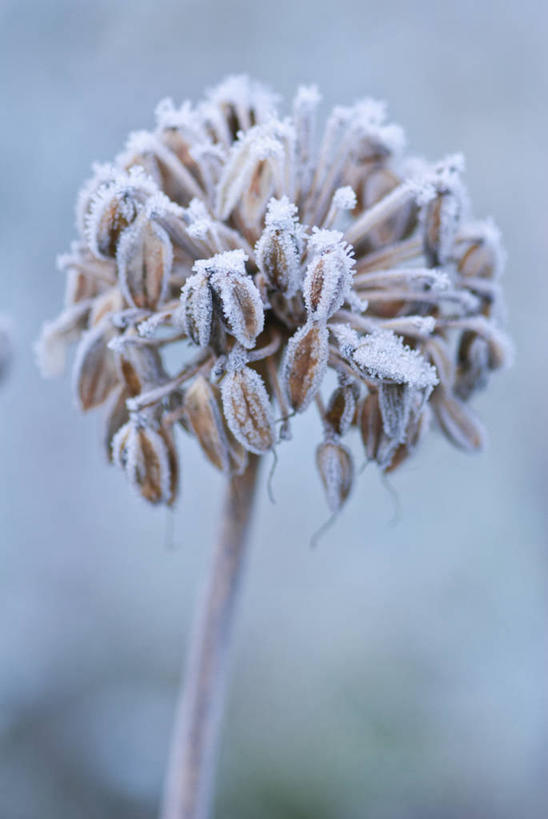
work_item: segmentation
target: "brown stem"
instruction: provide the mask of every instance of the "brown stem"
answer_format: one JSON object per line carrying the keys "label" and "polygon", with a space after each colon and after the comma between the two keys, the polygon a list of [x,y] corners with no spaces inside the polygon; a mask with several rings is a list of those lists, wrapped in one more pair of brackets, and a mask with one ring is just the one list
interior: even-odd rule
{"label": "brown stem", "polygon": [[252,511],[260,458],[252,454],[244,474],[231,478],[228,488],[220,535],[201,609],[196,623],[188,661],[186,667],[186,683],[178,704],[172,739],[172,744],[165,785],[161,819],[207,819],[210,808],[226,682],[227,655],[231,639],[235,605],[244,564],[246,539]]}

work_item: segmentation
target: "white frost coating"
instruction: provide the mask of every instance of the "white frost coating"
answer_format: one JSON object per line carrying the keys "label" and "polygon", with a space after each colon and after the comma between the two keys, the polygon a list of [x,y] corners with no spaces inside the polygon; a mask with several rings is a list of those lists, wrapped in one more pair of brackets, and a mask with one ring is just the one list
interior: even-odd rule
{"label": "white frost coating", "polygon": [[245,365],[240,369],[226,374],[221,385],[221,394],[224,414],[229,428],[234,436],[248,451],[261,454],[270,449],[275,439],[273,415],[269,397],[261,376],[255,371]]}
{"label": "white frost coating", "polygon": [[208,259],[197,260],[194,264],[192,270],[198,273],[203,273],[210,276],[217,273],[248,275],[245,266],[248,257],[242,249],[236,249],[217,254]]}
{"label": "white frost coating", "polygon": [[169,502],[171,494],[171,473],[168,453],[166,443],[160,435],[148,426],[142,428],[135,420],[131,420],[118,430],[112,441],[112,453],[114,463],[123,469],[133,489],[140,495],[140,489],[146,478],[146,465],[142,445],[142,436],[145,434],[158,462],[158,471],[157,476],[160,480],[160,501]]}
{"label": "white frost coating", "polygon": [[351,291],[355,264],[352,247],[343,241],[342,232],[330,230],[320,230],[314,227],[312,235],[309,239],[307,250],[310,261],[307,268],[303,286],[303,293],[305,304],[310,316],[322,320],[326,320],[341,307]]}
{"label": "white frost coating", "polygon": [[379,330],[362,337],[352,356],[352,360],[359,370],[376,380],[387,380],[402,384],[407,384],[421,390],[431,389],[439,382],[435,368],[427,362],[418,350],[414,350],[405,345],[400,337],[388,330]]}
{"label": "white frost coating", "polygon": [[459,230],[459,239],[463,239],[471,242],[482,241],[489,247],[493,254],[494,267],[493,278],[498,279],[503,274],[507,259],[507,254],[502,241],[501,232],[495,221],[490,216],[489,218],[466,223]]}
{"label": "white frost coating", "polygon": [[318,447],[316,456],[317,464],[325,491],[328,507],[332,514],[336,513],[345,501],[351,489],[353,478],[353,460],[349,449],[338,441],[327,440]]}
{"label": "white frost coating", "polygon": [[150,196],[146,202],[145,208],[145,212],[148,218],[153,219],[157,219],[169,216],[174,216],[178,218],[182,218],[184,209],[172,200],[162,192],[158,191]]}
{"label": "white frost coating", "polygon": [[171,98],[163,98],[157,105],[155,112],[156,125],[158,132],[165,130],[176,129],[188,143],[193,143],[202,141],[207,138],[206,134],[197,111],[193,108],[191,103],[187,100],[182,103],[180,107],[176,107]]}
{"label": "white frost coating", "polygon": [[255,114],[255,119],[259,123],[271,118],[277,116],[277,104],[280,97],[261,83],[251,79],[245,74],[240,75],[229,75],[222,82],[206,91],[207,101],[211,104],[222,107],[228,105],[233,106],[239,117],[242,127],[246,127],[247,112],[251,108]]}
{"label": "white frost coating", "polygon": [[75,213],[77,230],[83,237],[85,234],[87,213],[94,196],[100,188],[112,183],[119,173],[119,169],[115,167],[112,163],[94,163],[92,166],[93,176],[85,182],[80,191],[77,198]]}
{"label": "white frost coating", "polygon": [[416,391],[407,384],[384,382],[379,385],[378,395],[384,433],[390,438],[400,443],[405,442],[407,435],[407,427],[411,416],[411,412]]}
{"label": "white frost coating", "polygon": [[339,210],[352,210],[356,207],[357,199],[355,192],[349,185],[338,188],[335,192],[333,198],[333,206]]}
{"label": "white frost coating", "polygon": [[393,155],[397,156],[403,152],[406,143],[404,130],[397,124],[386,124],[387,108],[385,102],[369,98],[357,102],[357,103],[349,109],[349,119],[352,131],[358,139],[357,158],[366,158],[372,152]]}
{"label": "white frost coating", "polygon": [[300,86],[293,101],[292,116],[295,129],[295,147],[296,179],[297,189],[303,192],[308,190],[312,176],[312,163],[314,152],[314,146],[316,126],[316,115],[318,106],[321,100],[321,96],[316,85]]}

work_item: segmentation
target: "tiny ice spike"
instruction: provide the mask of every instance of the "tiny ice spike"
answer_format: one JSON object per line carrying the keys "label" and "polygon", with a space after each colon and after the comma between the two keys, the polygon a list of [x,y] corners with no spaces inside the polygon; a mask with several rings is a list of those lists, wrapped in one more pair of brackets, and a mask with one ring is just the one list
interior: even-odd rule
{"label": "tiny ice spike", "polygon": [[[176,107],[169,98],[158,105],[154,130],[134,132],[113,164],[97,165],[77,200],[77,240],[58,264],[67,277],[65,307],[56,319],[45,324],[37,348],[42,369],[47,376],[62,372],[68,344],[79,341],[73,377],[78,402],[84,411],[109,401],[106,440],[108,458],[123,469],[140,494],[153,503],[174,503],[178,470],[175,425],[194,437],[211,463],[230,475],[244,470],[249,452],[263,454],[290,437],[289,417],[316,405],[325,435],[318,445],[316,461],[330,509],[336,513],[350,493],[354,476],[350,451],[342,439],[355,432],[366,456],[386,472],[395,469],[416,449],[432,420],[451,442],[468,452],[481,448],[485,434],[466,402],[487,383],[490,372],[508,364],[512,347],[503,331],[500,280],[504,259],[498,231],[492,221],[472,221],[462,180],[463,158],[456,154],[432,165],[405,154],[403,130],[386,122],[385,105],[370,98],[333,110],[318,141],[315,137],[319,93],[315,87],[299,87],[289,117],[278,114],[278,96],[244,76],[232,76],[210,91],[199,104]],[[338,387],[330,380],[329,395],[321,397],[322,384],[329,369],[336,372]]]}

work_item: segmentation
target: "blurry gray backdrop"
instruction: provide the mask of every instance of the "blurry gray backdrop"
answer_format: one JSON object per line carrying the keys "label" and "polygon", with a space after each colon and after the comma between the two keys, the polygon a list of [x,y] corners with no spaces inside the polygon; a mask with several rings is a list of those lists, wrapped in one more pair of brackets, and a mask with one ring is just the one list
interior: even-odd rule
{"label": "blurry gray backdrop", "polygon": [[348,507],[315,551],[309,548],[310,536],[327,515],[313,460],[319,429],[309,422],[296,424],[294,445],[282,448],[274,483],[277,503],[272,505],[262,484],[236,638],[233,675],[221,760],[217,819],[422,819],[543,817],[547,815],[547,480],[548,218],[548,5],[530,0],[451,3],[359,0],[263,2],[4,0],[0,4],[1,151],[0,312],[12,316],[15,356],[9,380],[0,388],[0,813],[2,819],[147,819],[155,814],[189,617],[206,569],[224,484],[188,439],[183,446],[183,495],[174,515],[147,507],[131,494],[122,475],[104,462],[99,413],[84,418],[73,405],[70,381],[42,382],[30,348],[42,322],[60,308],[64,284],[54,262],[73,237],[74,198],[93,161],[113,158],[130,130],[152,126],[154,105],[161,97],[194,98],[228,72],[247,71],[289,96],[301,81],[319,83],[326,104],[351,102],[363,94],[387,98],[392,119],[405,125],[411,150],[435,159],[455,149],[465,152],[469,186],[477,215],[493,215],[503,230],[509,258],[505,285],[517,356],[514,370],[497,376],[476,405],[491,434],[487,454],[470,459],[433,434],[419,456],[392,479],[402,509],[395,523],[393,498],[372,467],[364,472]]}

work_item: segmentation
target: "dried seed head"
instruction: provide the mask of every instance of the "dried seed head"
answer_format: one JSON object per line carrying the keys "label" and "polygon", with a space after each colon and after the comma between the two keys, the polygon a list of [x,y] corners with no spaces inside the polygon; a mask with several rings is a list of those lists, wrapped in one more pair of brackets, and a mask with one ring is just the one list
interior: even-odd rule
{"label": "dried seed head", "polygon": [[116,254],[120,284],[123,294],[131,305],[141,308],[154,309],[164,300],[166,294],[173,261],[173,252],[170,240],[165,230],[159,225],[143,217],[122,233],[119,240]]}
{"label": "dried seed head", "polygon": [[141,426],[137,420],[131,419],[115,435],[112,445],[113,459],[125,472],[130,482],[145,499],[153,504],[164,503],[171,505],[176,498],[178,479],[178,465],[175,447],[171,434],[162,428],[155,430],[148,426]]}
{"label": "dried seed head", "polygon": [[247,460],[245,450],[233,437],[228,430],[221,407],[220,394],[218,388],[213,385],[202,375],[198,375],[186,392],[184,398],[184,411],[188,425],[198,440],[207,458],[220,470],[226,473],[240,472],[244,467]]}
{"label": "dried seed head", "polygon": [[320,388],[327,367],[328,355],[328,330],[324,323],[305,324],[288,340],[281,370],[281,384],[291,408],[298,412],[304,411],[308,406]]}
{"label": "dried seed head", "polygon": [[131,395],[123,385],[118,387],[113,393],[110,400],[105,426],[104,437],[104,442],[107,458],[111,463],[113,460],[113,449],[112,449],[114,437],[123,426],[128,423],[130,417],[126,402]]}
{"label": "dried seed head", "polygon": [[187,279],[181,293],[181,304],[177,314],[177,319],[180,323],[183,330],[195,344],[201,347],[206,347],[209,343],[211,335],[213,308],[212,294],[208,276],[203,273],[196,273]]}
{"label": "dried seed head", "polygon": [[297,219],[297,209],[295,205],[290,203],[286,196],[279,200],[275,199],[270,200],[265,218],[265,228],[256,246],[256,255],[257,263],[267,282],[270,287],[284,294],[287,299],[295,295],[301,283],[302,276],[300,263],[303,246],[303,230]]}
{"label": "dried seed head", "polygon": [[354,262],[352,255],[353,251],[347,244],[342,241],[342,235],[339,231],[315,230],[308,242],[308,254],[311,259],[307,268],[303,287],[304,301],[310,317],[316,320],[328,320],[340,307],[351,292]]}
{"label": "dried seed head", "polygon": [[343,505],[349,496],[353,482],[354,470],[352,457],[350,451],[342,444],[334,440],[327,440],[318,446],[316,454],[317,467],[325,490],[328,507],[332,513],[336,513]]}
{"label": "dried seed head", "polygon": [[[482,433],[463,402],[487,382],[487,374],[509,362],[511,350],[501,327],[505,317],[498,278],[505,260],[497,228],[490,222],[469,221],[460,157],[451,157],[434,166],[404,155],[403,130],[386,122],[386,105],[370,98],[333,110],[319,139],[314,138],[319,95],[314,87],[299,89],[289,118],[279,114],[276,95],[245,77],[230,77],[196,105],[165,100],[158,106],[154,131],[134,131],[113,164],[97,166],[80,194],[77,211],[78,238],[57,263],[67,278],[64,312],[44,329],[38,347],[40,361],[50,374],[62,370],[68,344],[80,340],[73,373],[79,402],[86,410],[112,397],[106,438],[118,441],[119,460],[133,464],[128,472],[146,498],[169,503],[175,492],[166,488],[177,474],[176,454],[169,432],[176,424],[198,439],[207,458],[228,474],[244,469],[248,451],[264,454],[275,442],[273,411],[263,374],[277,406],[279,441],[288,441],[288,418],[316,401],[327,437],[317,456],[332,508],[338,508],[351,484],[351,461],[339,438],[353,425],[359,425],[367,455],[382,470],[392,470],[411,455],[421,437],[430,408],[435,408],[439,428],[459,447],[473,451],[481,445]],[[325,406],[320,387],[329,369],[338,385]],[[356,408],[362,384],[368,388],[367,398]]]}
{"label": "dried seed head", "polygon": [[261,454],[271,449],[275,441],[272,410],[269,397],[262,379],[258,373],[246,365],[225,375],[222,382],[221,388],[223,411],[230,430],[236,439],[250,452]]}

